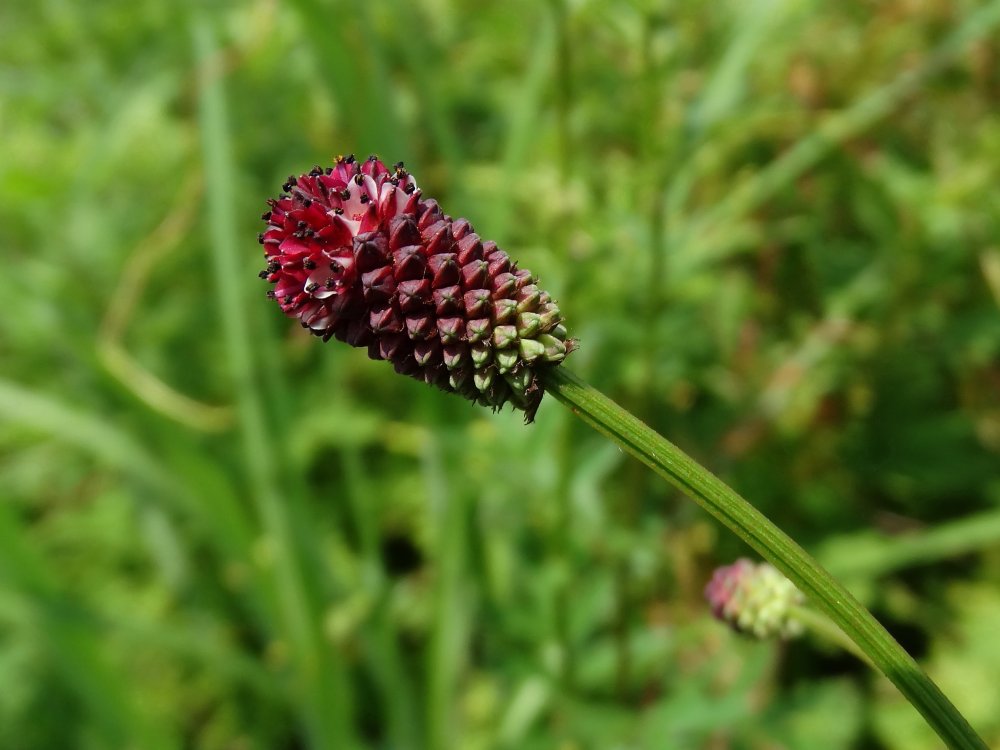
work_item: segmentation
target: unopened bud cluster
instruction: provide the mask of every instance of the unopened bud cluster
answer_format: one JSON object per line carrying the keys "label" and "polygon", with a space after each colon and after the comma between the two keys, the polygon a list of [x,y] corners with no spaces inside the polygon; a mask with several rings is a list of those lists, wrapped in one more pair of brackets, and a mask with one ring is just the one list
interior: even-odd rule
{"label": "unopened bud cluster", "polygon": [[795,585],[769,563],[756,564],[744,557],[730,565],[717,568],[705,591],[705,595],[716,618],[727,623],[737,631],[763,639],[776,636],[788,638],[800,635],[803,631],[803,625],[795,616],[795,609],[804,603],[804,596]]}
{"label": "unopened bud cluster", "polygon": [[390,361],[397,371],[496,409],[508,402],[524,410],[530,422],[543,394],[537,375],[541,368],[558,365],[573,348],[557,306],[528,270],[520,269],[495,243],[481,239],[467,220],[448,217],[434,200],[423,198],[412,175],[400,163],[390,170],[374,156],[361,163],[350,157],[339,157],[334,166],[287,179],[281,196],[269,201],[270,210],[262,216],[268,227],[260,236],[268,266],[260,275],[275,285],[269,293],[285,312],[322,339],[336,338],[357,347],[367,347],[370,358]]}

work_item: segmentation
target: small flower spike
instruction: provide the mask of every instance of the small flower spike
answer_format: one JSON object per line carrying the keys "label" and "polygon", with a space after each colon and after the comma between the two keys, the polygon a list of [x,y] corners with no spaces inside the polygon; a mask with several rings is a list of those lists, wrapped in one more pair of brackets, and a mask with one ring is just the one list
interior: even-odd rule
{"label": "small flower spike", "polygon": [[308,174],[287,178],[280,197],[267,201],[270,209],[261,216],[268,226],[260,237],[267,265],[260,275],[274,286],[267,294],[276,300],[284,313],[326,341],[332,336],[355,347],[367,347],[370,358],[390,361],[397,371],[498,410],[507,402],[525,411],[525,421],[531,422],[543,394],[537,374],[542,368],[557,366],[573,348],[558,307],[527,269],[521,269],[492,241],[483,241],[465,219],[452,220],[433,199],[425,199],[401,161],[391,169],[373,156],[362,163],[350,156],[337,158],[334,167],[314,167]]}
{"label": "small flower spike", "polygon": [[795,617],[794,608],[804,603],[804,597],[794,584],[768,563],[756,564],[744,557],[730,565],[717,568],[705,591],[705,595],[716,618],[727,623],[737,631],[763,639],[776,636],[787,638],[798,636],[803,632],[803,624]]}

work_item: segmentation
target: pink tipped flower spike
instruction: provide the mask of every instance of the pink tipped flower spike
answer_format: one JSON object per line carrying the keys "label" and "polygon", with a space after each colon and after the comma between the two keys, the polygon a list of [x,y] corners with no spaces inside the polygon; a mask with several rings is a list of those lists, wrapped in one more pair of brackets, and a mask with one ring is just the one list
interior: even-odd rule
{"label": "pink tipped flower spike", "polygon": [[763,639],[777,635],[786,638],[800,635],[804,625],[795,617],[795,609],[804,602],[804,597],[794,584],[768,563],[756,564],[744,557],[730,565],[717,568],[705,590],[705,595],[716,618],[727,623],[737,631]]}
{"label": "pink tipped flower spike", "polygon": [[259,236],[268,265],[260,275],[275,286],[268,293],[286,314],[326,341],[332,336],[355,347],[367,347],[370,358],[390,361],[397,371],[497,410],[508,401],[524,411],[530,423],[544,393],[536,374],[543,368],[557,366],[573,348],[557,306],[528,270],[521,269],[493,242],[481,240],[467,220],[448,217],[434,200],[423,198],[414,179],[399,162],[391,171],[374,156],[362,163],[350,156],[337,158],[335,166],[288,179],[279,198],[269,200],[270,210],[262,215],[268,228]]}

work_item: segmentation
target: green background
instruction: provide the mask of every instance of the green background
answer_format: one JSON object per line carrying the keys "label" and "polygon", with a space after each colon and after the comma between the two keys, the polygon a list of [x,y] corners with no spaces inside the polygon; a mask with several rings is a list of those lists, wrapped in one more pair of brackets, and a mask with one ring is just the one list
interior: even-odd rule
{"label": "green background", "polygon": [[733,536],[547,399],[530,428],[513,412],[494,414],[395,374],[360,351],[309,337],[264,298],[259,215],[286,177],[348,152],[405,161],[427,194],[508,250],[558,299],[581,346],[567,364],[718,472],[841,576],[927,668],[991,745],[1000,747],[1000,75],[1000,4],[959,0],[654,2],[641,0],[163,2],[159,0],[10,0],[0,5],[0,237],[6,301],[0,320],[0,747],[7,749],[598,748],[932,750],[940,745],[887,682],[818,638],[783,644],[745,641],[711,619],[700,593],[713,568],[748,552]]}

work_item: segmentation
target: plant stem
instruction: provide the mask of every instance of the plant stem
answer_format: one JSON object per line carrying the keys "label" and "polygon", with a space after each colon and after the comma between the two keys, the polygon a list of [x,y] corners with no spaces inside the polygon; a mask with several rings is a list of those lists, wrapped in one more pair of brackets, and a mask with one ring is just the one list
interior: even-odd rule
{"label": "plant stem", "polygon": [[792,619],[797,620],[804,626],[806,630],[844,649],[871,667],[876,667],[869,658],[854,641],[849,638],[836,624],[825,615],[807,606],[795,606],[790,609],[790,615]]}
{"label": "plant stem", "polygon": [[987,746],[938,687],[874,617],[839,583],[804,550],[748,502],[714,475],[644,423],[563,367],[556,367],[541,372],[544,388],[580,418],[690,497],[734,532],[797,585],[821,612],[826,614],[894,684],[952,750],[987,750]]}

